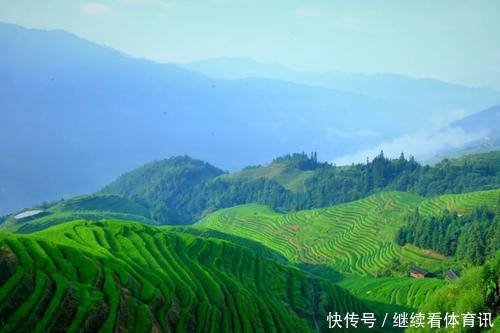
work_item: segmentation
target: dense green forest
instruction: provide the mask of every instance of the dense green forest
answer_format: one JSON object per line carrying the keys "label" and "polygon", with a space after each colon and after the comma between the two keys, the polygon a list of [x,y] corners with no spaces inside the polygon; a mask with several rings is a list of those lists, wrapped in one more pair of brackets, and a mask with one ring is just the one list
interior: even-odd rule
{"label": "dense green forest", "polygon": [[420,214],[418,209],[408,217],[406,223],[398,232],[396,236],[396,240],[400,246],[410,243],[422,248],[429,248],[437,252],[447,256],[455,256],[457,260],[469,262],[476,265],[481,265],[488,259],[493,257],[500,247],[500,207],[498,204],[496,210],[492,210],[485,207],[479,207],[469,214],[464,215],[460,215],[456,212],[446,212],[438,216],[425,217]]}
{"label": "dense green forest", "polygon": [[120,194],[149,207],[155,220],[168,224],[187,224],[192,223],[209,213],[222,208],[248,203],[265,204],[279,211],[295,211],[305,209],[324,207],[360,199],[377,192],[388,190],[406,191],[425,196],[491,189],[500,187],[500,151],[468,156],[454,160],[444,160],[434,166],[423,166],[415,161],[413,157],[407,158],[402,154],[398,159],[388,159],[382,152],[379,156],[365,163],[339,167],[331,164],[318,162],[316,152],[309,156],[305,153],[288,155],[275,159],[269,166],[279,165],[281,175],[292,174],[296,178],[303,176],[303,186],[298,190],[294,190],[279,181],[279,176],[259,175],[258,171],[265,167],[253,167],[243,170],[240,174],[257,174],[250,177],[236,177],[201,161],[184,156],[150,163],[120,177],[116,181],[104,188],[102,192]]}

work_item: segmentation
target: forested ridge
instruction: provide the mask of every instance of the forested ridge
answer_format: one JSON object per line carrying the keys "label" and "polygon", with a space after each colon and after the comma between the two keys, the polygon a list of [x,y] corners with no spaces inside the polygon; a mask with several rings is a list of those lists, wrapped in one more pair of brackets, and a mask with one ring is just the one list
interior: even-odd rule
{"label": "forested ridge", "polygon": [[[149,163],[122,176],[101,191],[105,193],[117,193],[134,200],[149,207],[154,219],[164,224],[187,224],[192,223],[209,213],[222,208],[248,203],[264,204],[280,211],[293,211],[324,207],[357,200],[378,192],[388,190],[405,191],[425,196],[492,189],[500,187],[500,151],[467,156],[453,160],[446,159],[433,166],[422,166],[412,157],[406,158],[403,154],[397,159],[386,158],[383,152],[371,161],[341,167],[327,163],[318,162],[316,154],[292,154],[275,159],[270,165],[282,165],[282,174],[293,171],[297,174],[304,173],[303,187],[298,191],[292,191],[278,181],[277,177],[267,176],[241,177],[225,177],[227,173],[207,163],[185,156]],[[260,167],[251,167],[246,170]]]}

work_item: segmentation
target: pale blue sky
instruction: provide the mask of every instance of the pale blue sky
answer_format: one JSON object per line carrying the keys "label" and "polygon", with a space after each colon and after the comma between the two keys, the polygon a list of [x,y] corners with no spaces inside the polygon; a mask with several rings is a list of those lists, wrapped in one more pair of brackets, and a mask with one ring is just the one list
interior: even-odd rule
{"label": "pale blue sky", "polygon": [[383,72],[399,73],[419,77],[430,77],[473,85],[488,86],[500,90],[500,0],[453,1],[377,1],[373,0],[361,1],[185,0],[112,0],[90,1],[56,0],[0,0],[0,20],[35,28],[67,30],[87,39],[116,48],[132,55],[148,58],[161,62],[185,62],[214,57],[244,57],[267,63],[278,63],[302,70],[335,70],[370,73]]}

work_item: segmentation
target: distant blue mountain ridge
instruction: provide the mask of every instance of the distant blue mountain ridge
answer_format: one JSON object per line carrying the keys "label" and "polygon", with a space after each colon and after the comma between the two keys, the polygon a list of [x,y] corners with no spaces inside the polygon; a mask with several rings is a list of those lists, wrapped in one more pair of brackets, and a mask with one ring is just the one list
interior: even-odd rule
{"label": "distant blue mountain ridge", "polygon": [[403,75],[382,73],[376,74],[346,73],[338,71],[316,72],[306,72],[294,70],[278,64],[262,64],[250,59],[234,58],[215,58],[183,64],[183,67],[212,77],[226,79],[241,79],[253,77],[276,79],[308,85],[328,88],[343,91],[348,91],[379,99],[400,103],[411,107],[417,106],[423,114],[430,115],[434,112],[441,113],[446,110],[478,110],[486,108],[498,103],[499,92],[489,88],[473,88],[429,78],[415,78]]}
{"label": "distant blue mountain ridge", "polygon": [[[485,89],[468,88],[431,81],[428,88],[433,98],[442,102],[442,110],[430,109],[418,98],[411,104],[409,95],[403,100],[349,88],[344,89],[281,78],[254,77],[231,79],[214,77],[180,65],[156,63],[145,59],[137,59],[110,48],[93,43],[61,30],[45,31],[0,23],[0,214],[28,207],[43,200],[50,200],[81,193],[93,192],[119,175],[148,161],[186,154],[208,161],[222,168],[231,170],[268,161],[279,155],[296,151],[317,151],[321,159],[329,160],[414,131],[428,124],[430,117],[457,108],[476,111],[500,101],[500,93]],[[460,89],[462,100],[447,91]]]}

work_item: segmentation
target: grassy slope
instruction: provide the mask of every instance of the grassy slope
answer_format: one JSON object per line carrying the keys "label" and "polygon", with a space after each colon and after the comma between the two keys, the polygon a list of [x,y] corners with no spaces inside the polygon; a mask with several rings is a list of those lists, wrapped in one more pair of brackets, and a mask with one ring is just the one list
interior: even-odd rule
{"label": "grassy slope", "polygon": [[325,311],[370,311],[367,307],[340,288],[324,280],[312,277],[295,268],[281,265],[256,254],[251,250],[220,240],[207,239],[162,228],[121,221],[104,221],[98,222],[77,221],[56,226],[28,235],[19,235],[0,232],[0,332],[23,331],[80,331],[104,332],[130,330],[135,331],[220,332],[224,331],[299,332],[312,331],[316,324],[325,329]]}
{"label": "grassy slope", "polygon": [[48,208],[40,217],[36,217],[17,220],[12,216],[7,219],[4,223],[0,224],[0,230],[19,233],[31,233],[52,226],[80,218],[97,220],[102,219],[118,219],[139,222],[149,224],[156,224],[150,217],[148,209],[130,200],[118,195],[108,194],[100,194],[96,195],[84,195],[75,197],[58,203]]}
{"label": "grassy slope", "polygon": [[235,173],[225,174],[218,177],[220,179],[236,180],[245,179],[257,179],[262,178],[273,179],[287,189],[293,192],[300,192],[305,190],[305,183],[308,178],[314,175],[314,171],[310,170],[306,171],[295,169],[287,169],[287,166],[285,162],[274,162],[264,166],[247,168]]}

